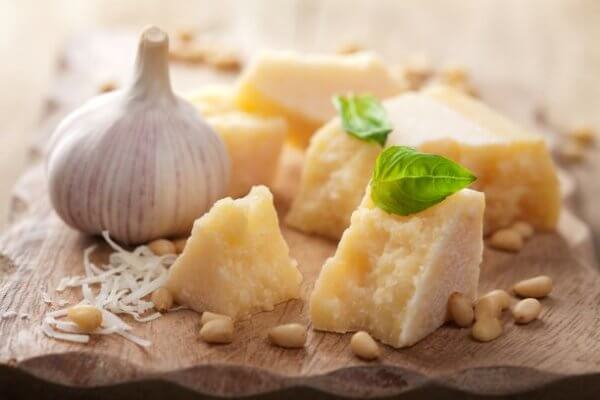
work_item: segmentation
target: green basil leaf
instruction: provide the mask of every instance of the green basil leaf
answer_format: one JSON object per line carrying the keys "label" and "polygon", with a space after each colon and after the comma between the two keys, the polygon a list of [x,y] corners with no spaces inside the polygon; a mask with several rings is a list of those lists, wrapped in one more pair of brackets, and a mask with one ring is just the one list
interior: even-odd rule
{"label": "green basil leaf", "polygon": [[333,102],[338,111],[342,122],[343,129],[349,134],[359,139],[369,142],[375,142],[384,147],[388,134],[393,131],[384,108],[377,98],[370,95],[348,95],[346,96],[334,96]]}
{"label": "green basil leaf", "polygon": [[477,178],[466,168],[442,156],[419,152],[409,147],[401,146],[393,146],[386,149],[378,156],[370,185],[371,189],[371,197],[375,205],[387,212],[402,215],[407,215],[424,210],[440,202],[450,195],[466,187]]}

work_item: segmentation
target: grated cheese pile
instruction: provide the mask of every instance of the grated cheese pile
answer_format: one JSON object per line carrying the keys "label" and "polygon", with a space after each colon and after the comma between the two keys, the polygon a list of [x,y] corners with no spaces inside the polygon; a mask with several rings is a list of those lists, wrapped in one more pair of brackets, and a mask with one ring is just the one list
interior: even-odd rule
{"label": "grated cheese pile", "polygon": [[[142,347],[150,346],[151,342],[131,333],[132,328],[117,315],[124,314],[132,316],[136,321],[147,322],[158,318],[162,315],[154,310],[154,303],[142,299],[164,284],[167,279],[167,268],[176,260],[176,255],[155,256],[147,246],[139,246],[131,252],[127,251],[114,242],[106,231],[102,235],[114,251],[110,256],[108,265],[98,266],[90,262],[90,254],[96,249],[95,245],[86,249],[83,254],[85,275],[65,277],[59,282],[56,292],[62,292],[68,288],[81,288],[83,297],[79,304],[92,305],[101,310],[103,319],[100,327],[92,332],[82,332],[76,324],[64,318],[67,314],[68,307],[46,313],[42,322],[42,332],[52,338],[81,343],[88,343],[91,334],[107,335],[112,334],[120,335]],[[57,304],[64,305],[64,301],[58,301]],[[98,288],[94,293],[92,286]],[[44,302],[49,299],[44,295]]]}

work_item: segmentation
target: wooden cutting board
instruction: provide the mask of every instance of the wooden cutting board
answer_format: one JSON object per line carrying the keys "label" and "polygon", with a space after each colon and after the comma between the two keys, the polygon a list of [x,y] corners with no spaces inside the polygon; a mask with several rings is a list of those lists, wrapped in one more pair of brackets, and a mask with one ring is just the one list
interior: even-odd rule
{"label": "wooden cutting board", "polygon": [[[349,347],[350,336],[310,331],[305,350],[285,350],[269,346],[265,338],[269,327],[286,322],[308,323],[306,301],[323,262],[335,252],[335,243],[282,227],[287,242],[304,276],[303,299],[280,304],[273,312],[262,313],[237,324],[235,340],[231,345],[209,346],[197,340],[199,316],[191,311],[172,312],[153,322],[135,325],[135,333],[154,342],[150,349],[143,349],[118,337],[94,337],[87,346],[47,339],[40,331],[41,318],[48,309],[41,297],[43,290],[57,297],[53,290],[62,276],[82,273],[82,250],[99,240],[81,235],[65,226],[52,211],[46,193],[41,150],[50,131],[62,115],[95,93],[98,79],[113,78],[121,82],[129,72],[136,36],[104,32],[78,36],[70,45],[61,63],[57,84],[48,101],[40,135],[32,147],[32,165],[14,189],[10,225],[0,237],[0,313],[13,310],[21,315],[0,320],[0,391],[12,396],[35,394],[59,398],[163,398],[166,392],[186,398],[232,396],[270,397],[365,397],[396,396],[415,398],[444,395],[465,398],[483,395],[542,394],[555,399],[574,394],[581,398],[592,398],[600,387],[600,279],[594,258],[589,230],[564,207],[559,232],[536,234],[518,255],[485,249],[480,291],[498,288],[508,289],[515,281],[542,273],[550,275],[556,283],[551,297],[542,301],[544,310],[540,320],[525,326],[517,326],[505,314],[503,336],[487,345],[471,340],[468,329],[445,326],[411,348],[398,350],[383,346],[383,356],[379,362],[365,363],[352,356]],[[302,154],[287,148],[279,176],[273,188],[280,216],[286,212],[300,176]],[[172,72],[176,88],[192,88],[206,81],[227,81],[233,78],[197,67],[192,68],[175,65]],[[567,206],[574,189],[571,179],[562,177]],[[73,302],[80,297],[79,291],[69,293]],[[100,260],[107,255],[106,247],[96,256]]]}

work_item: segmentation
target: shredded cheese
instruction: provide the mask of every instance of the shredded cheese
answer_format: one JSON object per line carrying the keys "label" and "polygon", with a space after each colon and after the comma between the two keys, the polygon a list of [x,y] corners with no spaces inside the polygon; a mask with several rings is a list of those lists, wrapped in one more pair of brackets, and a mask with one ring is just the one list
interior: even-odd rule
{"label": "shredded cheese", "polygon": [[[52,338],[79,343],[88,343],[91,334],[106,335],[114,334],[119,335],[143,347],[149,347],[152,343],[131,333],[132,327],[120,318],[119,314],[129,315],[139,322],[149,322],[162,316],[157,312],[149,312],[155,308],[153,302],[142,299],[165,284],[167,277],[167,269],[176,259],[175,255],[155,256],[147,246],[139,246],[130,252],[122,248],[110,238],[109,234],[105,231],[102,236],[114,251],[109,257],[109,264],[100,266],[91,262],[90,255],[96,249],[95,245],[84,250],[83,255],[84,276],[70,276],[62,278],[55,290],[60,293],[69,288],[81,288],[83,298],[79,304],[93,305],[101,310],[103,318],[101,326],[92,332],[84,332],[74,323],[65,319],[67,312],[66,308],[48,312],[43,319],[41,328],[43,333]],[[42,300],[47,303],[62,306],[66,304],[65,300],[52,301],[46,292],[42,292]]]}

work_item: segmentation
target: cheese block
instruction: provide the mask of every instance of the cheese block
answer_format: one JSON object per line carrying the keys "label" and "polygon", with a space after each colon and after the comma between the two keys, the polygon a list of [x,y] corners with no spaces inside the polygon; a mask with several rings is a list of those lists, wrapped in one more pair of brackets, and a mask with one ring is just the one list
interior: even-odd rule
{"label": "cheese block", "polygon": [[263,117],[237,111],[210,116],[206,120],[209,125],[214,128],[224,141],[231,160],[231,175],[228,192],[229,196],[238,197],[246,195],[254,185],[270,185],[277,171],[287,132],[287,124],[283,118]]}
{"label": "cheese block", "polygon": [[231,162],[231,174],[228,195],[236,198],[246,195],[254,185],[270,185],[276,173],[287,133],[287,124],[284,118],[278,117],[265,117],[239,111],[235,105],[233,88],[229,86],[206,86],[186,96],[206,118],[207,123],[218,133],[225,142]]}
{"label": "cheese block", "polygon": [[385,105],[394,129],[388,138],[387,145],[406,145],[416,147],[423,151],[443,155],[468,168],[478,177],[471,187],[486,192],[485,232],[489,233],[510,225],[517,220],[525,221],[542,230],[553,230],[557,224],[561,203],[557,174],[546,143],[541,136],[530,133],[508,120],[479,101],[450,88],[439,86],[428,89],[424,94],[409,94],[389,100]]}
{"label": "cheese block", "polygon": [[[471,187],[486,192],[485,233],[489,233],[520,220],[529,222],[539,230],[555,229],[561,204],[557,176],[549,151],[542,137],[525,131],[478,101],[448,88],[436,87],[421,93],[407,93],[385,101],[384,105],[394,129],[388,138],[387,145],[405,145],[414,147],[426,152],[441,154],[469,168],[478,178]],[[353,204],[357,206],[370,176],[374,163],[370,162],[372,155],[366,159],[359,175],[357,172],[345,147],[332,146],[323,152],[323,140],[336,141],[350,140],[339,124],[332,123],[316,134],[308,150],[298,197],[290,211],[288,222],[293,226],[309,233],[315,233],[337,239],[345,226],[332,228],[320,221],[349,221]],[[356,145],[354,151],[358,158],[361,153],[357,149],[374,152],[371,144],[352,139]],[[334,193],[343,188],[344,197],[328,196],[319,186],[327,181],[327,191]],[[347,182],[348,175],[355,175],[354,185]],[[334,163],[328,161],[345,158],[351,161]],[[314,179],[315,172],[310,171],[318,171],[319,179]]]}
{"label": "cheese block", "polygon": [[317,234],[338,240],[350,223],[350,216],[360,202],[367,184],[371,176],[373,165],[381,149],[378,144],[364,142],[343,132],[339,118],[335,118],[319,130],[314,136],[306,153],[300,188],[286,217],[286,223],[304,232]]}
{"label": "cheese block", "polygon": [[272,310],[277,303],[299,297],[302,276],[297,267],[297,262],[290,257],[288,247],[279,229],[278,218],[273,203],[273,197],[268,188],[257,185],[246,197],[235,200],[228,198],[217,201],[208,213],[197,220],[183,252],[177,259],[170,269],[166,286],[179,304],[187,306],[199,312],[208,311],[240,318],[256,312]]}
{"label": "cheese block", "polygon": [[443,324],[446,319],[448,298],[454,292],[462,293],[472,300],[476,297],[483,246],[482,231],[485,201],[483,193],[467,189],[463,189],[438,204],[419,213],[407,216],[389,214],[373,205],[368,191],[360,206],[352,215],[351,225],[344,233],[334,256],[325,262],[310,298],[310,318],[315,329],[342,333],[350,331],[364,330],[384,343],[398,348],[413,345]]}
{"label": "cheese block", "polygon": [[233,87],[229,85],[219,84],[214,84],[210,85],[206,85],[184,95],[184,97],[196,107],[204,117],[231,112],[239,111],[236,105],[235,95],[235,91]]}
{"label": "cheese block", "polygon": [[263,52],[252,62],[242,75],[238,83],[237,103],[240,108],[246,111],[271,116],[285,116],[290,126],[290,138],[292,142],[302,147],[306,146],[312,134],[322,125],[335,115],[335,110],[332,104],[332,96],[352,92],[362,93],[367,92],[379,98],[389,97],[402,91],[405,87],[395,79],[379,57],[371,53],[363,52],[352,55],[299,54],[287,51],[285,52]]}

